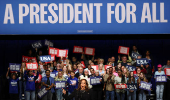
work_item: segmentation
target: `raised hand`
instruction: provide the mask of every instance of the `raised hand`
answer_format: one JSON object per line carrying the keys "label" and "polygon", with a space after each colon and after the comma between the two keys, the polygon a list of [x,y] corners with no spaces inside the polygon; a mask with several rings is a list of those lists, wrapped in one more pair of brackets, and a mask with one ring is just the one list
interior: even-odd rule
{"label": "raised hand", "polygon": [[66,93],[65,89],[62,88],[64,96]]}

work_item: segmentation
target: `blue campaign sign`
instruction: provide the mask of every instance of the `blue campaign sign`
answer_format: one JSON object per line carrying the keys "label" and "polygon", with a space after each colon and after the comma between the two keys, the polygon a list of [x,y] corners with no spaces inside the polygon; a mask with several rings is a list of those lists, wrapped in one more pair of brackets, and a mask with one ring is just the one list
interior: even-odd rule
{"label": "blue campaign sign", "polygon": [[126,69],[127,67],[129,71],[135,71],[136,69],[136,67],[134,66],[126,65]]}
{"label": "blue campaign sign", "polygon": [[42,45],[41,41],[37,41],[37,42],[32,43],[32,47],[34,48],[38,48],[42,47]]}
{"label": "blue campaign sign", "polygon": [[51,60],[51,55],[43,55],[45,56],[40,56],[40,61],[43,62],[50,62]]}
{"label": "blue campaign sign", "polygon": [[127,83],[126,86],[127,84],[127,88],[125,89],[130,90],[137,90],[137,83]]}
{"label": "blue campaign sign", "polygon": [[48,46],[53,47],[53,42],[49,41],[50,40],[45,39],[45,45]]}
{"label": "blue campaign sign", "polygon": [[167,82],[167,80],[166,75],[156,75],[156,82]]}
{"label": "blue campaign sign", "polygon": [[131,56],[134,60],[135,57],[136,60],[138,56],[142,56],[141,57],[143,56],[133,51],[132,52]]}
{"label": "blue campaign sign", "polygon": [[73,0],[55,0],[57,1],[51,0],[0,0],[0,15],[1,13],[0,20],[0,34],[169,34],[170,32],[170,27],[169,29],[170,24],[169,19],[170,21],[170,11],[169,13],[170,5],[170,0],[111,0],[80,0],[82,1],[77,0],[71,1]]}
{"label": "blue campaign sign", "polygon": [[90,84],[93,85],[101,84],[100,79],[102,78],[100,77],[90,77]]}
{"label": "blue campaign sign", "polygon": [[61,89],[66,87],[66,81],[55,81],[55,85],[56,85],[55,89]]}
{"label": "blue campaign sign", "polygon": [[9,63],[10,72],[11,71],[15,71],[19,72],[21,67],[21,64],[11,63]]}
{"label": "blue campaign sign", "polygon": [[55,72],[50,72],[50,76],[53,78],[54,78],[58,75],[58,71],[53,71]]}
{"label": "blue campaign sign", "polygon": [[151,90],[152,84],[142,81],[140,82],[141,86],[140,84],[139,88],[144,90],[151,91],[150,88]]}
{"label": "blue campaign sign", "polygon": [[149,64],[149,60],[146,58],[142,58],[140,59],[136,59],[136,65],[139,66],[143,65],[147,65],[148,62]]}
{"label": "blue campaign sign", "polygon": [[46,90],[44,89],[46,88],[43,88],[38,91],[38,96],[40,99],[44,96],[50,91]]}

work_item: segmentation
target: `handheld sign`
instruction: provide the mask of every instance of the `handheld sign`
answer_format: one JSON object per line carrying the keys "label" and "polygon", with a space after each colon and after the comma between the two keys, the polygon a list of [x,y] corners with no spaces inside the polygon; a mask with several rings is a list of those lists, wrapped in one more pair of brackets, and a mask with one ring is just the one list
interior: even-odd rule
{"label": "handheld sign", "polygon": [[22,62],[28,62],[29,59],[31,59],[35,64],[37,60],[36,61],[36,57],[32,57],[24,56],[23,54],[22,58]]}
{"label": "handheld sign", "polygon": [[49,47],[49,55],[57,55],[58,53],[58,48],[55,48]]}
{"label": "handheld sign", "polygon": [[81,66],[84,68],[86,68],[84,61],[81,61]]}
{"label": "handheld sign", "polygon": [[93,65],[90,67],[94,69],[94,70],[98,70],[98,65]]}
{"label": "handheld sign", "polygon": [[156,82],[167,82],[166,75],[156,75]]}
{"label": "handheld sign", "polygon": [[87,55],[94,55],[95,49],[96,48],[92,48],[86,47],[84,49],[84,53]]}
{"label": "handheld sign", "polygon": [[135,57],[136,60],[138,56],[142,56],[141,57],[143,56],[133,51],[132,52],[131,56],[134,60]]}
{"label": "handheld sign", "polygon": [[139,77],[138,78],[137,74],[134,74],[135,79],[137,80]]}
{"label": "handheld sign", "polygon": [[52,47],[53,47],[53,43],[50,41],[46,39],[45,40],[45,45]]}
{"label": "handheld sign", "polygon": [[136,67],[128,65],[126,65],[126,69],[127,67],[129,71],[135,71],[136,69]]}
{"label": "handheld sign", "polygon": [[37,70],[38,66],[38,64],[36,63],[26,63],[26,66],[28,70]]}
{"label": "handheld sign", "polygon": [[105,65],[105,71],[108,67],[109,68],[113,66],[107,65]]}
{"label": "handheld sign", "polygon": [[139,66],[144,65],[148,65],[146,64],[150,61],[146,58],[142,58],[140,59],[136,59],[136,65]]}
{"label": "handheld sign", "polygon": [[137,83],[127,83],[126,86],[127,84],[127,88],[125,89],[130,90],[137,90]]}
{"label": "handheld sign", "polygon": [[78,46],[74,46],[73,51],[73,53],[82,53],[83,51],[83,47]]}
{"label": "handheld sign", "polygon": [[129,47],[119,46],[118,51],[118,53],[123,54],[124,54],[128,55],[129,51]]}
{"label": "handheld sign", "polygon": [[55,89],[61,89],[66,87],[66,82],[64,81],[55,81],[55,85],[56,85]]}
{"label": "handheld sign", "polygon": [[44,70],[44,69],[43,65],[40,65],[40,69],[43,70]]}
{"label": "handheld sign", "polygon": [[51,55],[43,55],[45,56],[40,56],[40,61],[43,62],[50,62],[51,60]]}
{"label": "handheld sign", "polygon": [[38,91],[38,96],[40,99],[44,96],[50,91],[46,90],[45,91],[45,87],[43,88],[42,89]]}
{"label": "handheld sign", "polygon": [[125,84],[114,84],[116,90],[117,89],[126,89],[127,87],[127,85]]}
{"label": "handheld sign", "polygon": [[9,63],[10,71],[15,71],[19,72],[21,67],[21,64],[11,63]]}
{"label": "handheld sign", "polygon": [[170,68],[165,68],[164,71],[166,76],[170,76]]}
{"label": "handheld sign", "polygon": [[98,77],[90,77],[90,84],[93,85],[101,84],[100,79],[102,78]]}
{"label": "handheld sign", "polygon": [[70,80],[70,83],[69,84],[73,86],[76,86],[77,83],[76,80]]}
{"label": "handheld sign", "polygon": [[57,76],[58,72],[57,71],[57,75],[56,72],[51,72],[50,75],[53,79],[54,78]]}
{"label": "handheld sign", "polygon": [[57,57],[67,57],[68,50],[60,49],[58,49],[58,52]]}
{"label": "handheld sign", "polygon": [[151,90],[152,84],[142,81],[139,83],[141,84],[139,88],[144,90],[151,91],[150,88]]}
{"label": "handheld sign", "polygon": [[42,47],[42,45],[41,41],[37,41],[37,42],[32,43],[32,47],[34,48],[38,48]]}

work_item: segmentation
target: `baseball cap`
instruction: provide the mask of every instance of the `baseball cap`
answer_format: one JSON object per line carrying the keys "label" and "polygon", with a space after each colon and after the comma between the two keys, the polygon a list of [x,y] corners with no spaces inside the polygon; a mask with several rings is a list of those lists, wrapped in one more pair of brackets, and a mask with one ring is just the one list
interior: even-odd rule
{"label": "baseball cap", "polygon": [[160,68],[163,66],[160,64],[158,64],[157,67]]}

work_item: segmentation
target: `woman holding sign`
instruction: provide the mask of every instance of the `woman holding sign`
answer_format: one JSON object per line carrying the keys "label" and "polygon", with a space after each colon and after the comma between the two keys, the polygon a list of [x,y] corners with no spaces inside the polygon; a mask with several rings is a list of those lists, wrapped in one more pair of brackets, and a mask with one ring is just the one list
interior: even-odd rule
{"label": "woman holding sign", "polygon": [[78,85],[78,89],[75,89],[69,96],[66,94],[66,90],[63,89],[63,97],[66,99],[64,100],[69,100],[74,98],[75,96],[75,100],[94,100],[93,97],[92,92],[88,87],[88,83],[86,79],[81,79]]}
{"label": "woman holding sign", "polygon": [[[154,77],[156,80],[156,96],[157,100],[162,100],[163,98],[164,84],[162,80],[159,81],[159,78],[158,80],[156,79],[158,74],[159,76],[164,75],[165,75],[164,71],[161,71],[162,67],[162,65],[160,64],[156,67],[158,67],[158,71],[155,72]],[[164,78],[166,78],[165,76]],[[161,77],[161,79],[162,79],[162,78]]]}

